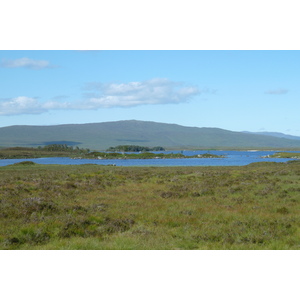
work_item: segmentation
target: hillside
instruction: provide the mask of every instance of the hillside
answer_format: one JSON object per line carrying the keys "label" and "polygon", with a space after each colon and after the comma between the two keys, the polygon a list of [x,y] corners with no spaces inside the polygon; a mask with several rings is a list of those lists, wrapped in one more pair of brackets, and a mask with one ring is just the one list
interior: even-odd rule
{"label": "hillside", "polygon": [[297,136],[285,134],[277,132],[253,132],[243,131],[243,133],[248,133],[253,134],[264,135],[277,137],[282,138],[297,140],[300,140],[300,136]]}
{"label": "hillside", "polygon": [[230,131],[216,128],[207,128],[189,127],[172,124],[131,120],[129,121],[124,121],[82,124],[77,124],[46,126],[12,126],[0,128],[0,147],[13,147],[17,146],[30,147],[42,146],[50,144],[65,144],[93,150],[104,150],[112,146],[123,145],[137,145],[150,147],[159,146],[169,149],[197,149],[246,148],[250,149],[267,148],[300,148],[300,140],[282,138]]}

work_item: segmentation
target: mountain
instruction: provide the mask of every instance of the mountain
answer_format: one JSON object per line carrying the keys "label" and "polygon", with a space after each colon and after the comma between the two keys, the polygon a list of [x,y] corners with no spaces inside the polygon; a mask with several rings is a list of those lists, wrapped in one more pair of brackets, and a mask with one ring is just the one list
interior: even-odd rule
{"label": "mountain", "polygon": [[276,137],[290,139],[296,140],[300,140],[300,136],[297,136],[289,135],[277,132],[253,132],[243,131],[243,133],[256,134],[260,135],[264,135]]}
{"label": "mountain", "polygon": [[270,136],[237,132],[215,128],[207,128],[189,127],[171,124],[143,121],[130,120],[124,121],[82,124],[76,124],[45,126],[12,126],[0,128],[0,147],[8,147],[19,146],[32,147],[41,146],[49,144],[64,144],[76,146],[93,150],[104,150],[112,146],[123,145],[136,145],[152,147],[155,146],[161,146],[167,149],[222,149],[226,148],[245,149],[271,148],[275,149],[282,148],[300,148],[300,141]]}

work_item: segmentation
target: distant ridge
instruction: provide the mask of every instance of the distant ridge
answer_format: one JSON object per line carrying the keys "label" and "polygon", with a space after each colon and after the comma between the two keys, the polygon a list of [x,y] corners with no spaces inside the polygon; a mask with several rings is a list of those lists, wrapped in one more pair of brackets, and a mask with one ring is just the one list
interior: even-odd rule
{"label": "distant ridge", "polygon": [[22,146],[31,147],[42,146],[53,143],[60,144],[65,144],[93,150],[104,150],[112,146],[123,145],[137,145],[150,147],[159,146],[169,149],[223,149],[227,148],[242,149],[257,149],[266,148],[270,149],[289,148],[300,148],[300,140],[296,140],[258,134],[252,134],[232,131],[216,128],[206,128],[190,127],[173,124],[160,123],[147,121],[127,120],[129,121],[123,121],[80,124],[74,124],[43,126],[26,126],[19,125],[0,128],[0,147],[9,147]]}
{"label": "distant ridge", "polygon": [[243,133],[255,134],[262,135],[272,136],[274,137],[290,139],[296,140],[300,140],[300,136],[297,136],[289,135],[277,132],[255,132],[243,131]]}

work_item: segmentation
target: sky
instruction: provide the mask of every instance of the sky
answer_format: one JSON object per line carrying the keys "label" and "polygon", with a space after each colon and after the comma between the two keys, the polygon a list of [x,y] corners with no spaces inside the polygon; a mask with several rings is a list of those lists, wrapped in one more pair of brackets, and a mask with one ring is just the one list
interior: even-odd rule
{"label": "sky", "polygon": [[87,51],[65,50],[1,50],[0,55],[0,126],[21,125],[42,125],[75,124],[127,120],[136,120],[151,121],[199,127],[215,127],[235,131],[271,131],[300,136],[300,90],[299,86],[300,74],[300,51],[208,50],[113,50]]}

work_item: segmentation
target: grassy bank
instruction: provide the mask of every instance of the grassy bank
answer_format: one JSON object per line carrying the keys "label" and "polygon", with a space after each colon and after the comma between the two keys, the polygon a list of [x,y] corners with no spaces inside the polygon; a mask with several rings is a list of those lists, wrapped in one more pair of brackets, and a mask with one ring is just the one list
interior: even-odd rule
{"label": "grassy bank", "polygon": [[300,249],[300,162],[284,163],[258,163],[242,167],[114,167],[95,165],[73,165],[69,166],[41,165],[28,162],[0,168],[0,249],[7,249]]}

